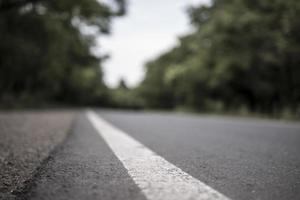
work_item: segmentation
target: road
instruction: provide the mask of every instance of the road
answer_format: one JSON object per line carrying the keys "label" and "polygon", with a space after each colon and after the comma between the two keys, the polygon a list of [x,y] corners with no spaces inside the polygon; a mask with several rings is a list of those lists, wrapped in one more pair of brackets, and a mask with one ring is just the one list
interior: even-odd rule
{"label": "road", "polygon": [[[252,119],[163,113],[155,112],[147,112],[96,110],[97,118],[95,124],[86,112],[80,112],[75,119],[70,132],[64,141],[53,150],[47,161],[42,163],[30,182],[29,186],[16,195],[16,199],[101,199],[105,200],[120,199],[124,200],[128,199],[176,199],[177,194],[179,199],[239,199],[243,200],[258,199],[288,199],[300,199],[300,124],[295,122],[284,122]],[[109,124],[102,124],[98,120],[103,120]]]}

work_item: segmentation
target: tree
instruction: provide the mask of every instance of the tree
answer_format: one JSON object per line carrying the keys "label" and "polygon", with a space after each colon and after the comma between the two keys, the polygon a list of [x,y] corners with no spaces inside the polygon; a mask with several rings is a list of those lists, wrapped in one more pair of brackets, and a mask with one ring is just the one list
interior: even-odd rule
{"label": "tree", "polygon": [[118,88],[121,89],[127,90],[128,88],[128,87],[125,80],[123,78],[121,79],[120,79],[119,83]]}
{"label": "tree", "polygon": [[[91,53],[91,48],[95,43],[95,37],[100,35],[109,33],[110,26],[110,22],[113,17],[122,15],[125,11],[125,2],[122,0],[115,0],[119,9],[114,9],[109,4],[101,3],[96,0],[56,0],[52,1],[34,0],[1,0],[0,6],[0,102],[5,103],[13,102],[24,104],[29,103],[34,104],[38,102],[81,103],[100,103],[105,100],[106,87],[102,80],[101,62],[102,58]],[[89,34],[84,34],[82,27],[86,29],[93,29],[95,33]]]}
{"label": "tree", "polygon": [[244,107],[252,112],[271,113],[276,114],[287,108],[295,113],[300,106],[300,69],[297,63],[299,63],[300,43],[299,31],[300,23],[300,3],[296,0],[285,1],[281,0],[272,1],[268,0],[255,1],[251,0],[214,0],[211,5],[203,5],[190,8],[188,12],[195,32],[180,39],[180,44],[156,59],[151,61],[146,66],[147,72],[144,81],[141,86],[141,95],[145,96],[145,101],[150,105],[155,99],[154,107],[159,107],[166,104],[159,98],[167,94],[171,94],[166,102],[171,102],[172,107],[184,106],[199,110],[209,110],[220,109],[230,111],[236,111]]}

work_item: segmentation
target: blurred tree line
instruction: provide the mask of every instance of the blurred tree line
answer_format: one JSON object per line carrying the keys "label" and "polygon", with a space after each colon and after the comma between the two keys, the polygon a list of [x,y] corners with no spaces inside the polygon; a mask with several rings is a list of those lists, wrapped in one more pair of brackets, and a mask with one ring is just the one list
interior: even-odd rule
{"label": "blurred tree line", "polygon": [[95,44],[95,37],[100,34],[105,34],[109,33],[112,18],[123,15],[125,11],[125,4],[124,0],[113,0],[109,1],[87,0],[0,0],[0,104],[5,107],[20,105],[27,106],[34,106],[38,104],[49,103],[75,104],[76,105],[103,105],[107,104],[108,89],[104,84],[102,78],[101,63],[105,58],[96,56],[91,53],[91,49]]}
{"label": "blurred tree line", "polygon": [[188,11],[194,32],[182,37],[178,45],[162,55],[146,64],[146,76],[138,90],[140,95],[143,99],[143,105],[148,108],[172,109],[181,108],[202,111],[241,112],[250,112],[280,115],[284,112],[299,113],[300,103],[300,0],[213,0],[211,4],[191,7]]}
{"label": "blurred tree line", "polygon": [[135,89],[128,88],[122,79],[117,89],[108,89],[103,82],[101,66],[106,57],[94,55],[91,50],[94,46],[96,37],[109,33],[112,19],[125,13],[125,0],[0,0],[0,107],[33,106],[44,104],[60,104],[110,106],[122,108],[187,109],[195,111],[239,112],[262,113],[278,116],[284,113],[299,114],[300,110],[300,36],[300,1],[296,0],[212,0],[211,4],[192,7],[187,10],[194,32],[179,38],[178,45],[146,64],[146,74],[142,83]]}

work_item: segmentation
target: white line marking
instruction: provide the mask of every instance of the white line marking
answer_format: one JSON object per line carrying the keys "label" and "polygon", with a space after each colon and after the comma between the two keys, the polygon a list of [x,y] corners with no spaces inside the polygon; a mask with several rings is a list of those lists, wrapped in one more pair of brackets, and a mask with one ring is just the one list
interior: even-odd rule
{"label": "white line marking", "polygon": [[87,111],[87,117],[98,132],[103,138],[127,170],[129,174],[144,194],[148,200],[217,200],[229,200],[229,198],[218,192],[202,182],[194,178],[177,167],[167,161],[124,132],[114,127],[102,119],[93,111]]}

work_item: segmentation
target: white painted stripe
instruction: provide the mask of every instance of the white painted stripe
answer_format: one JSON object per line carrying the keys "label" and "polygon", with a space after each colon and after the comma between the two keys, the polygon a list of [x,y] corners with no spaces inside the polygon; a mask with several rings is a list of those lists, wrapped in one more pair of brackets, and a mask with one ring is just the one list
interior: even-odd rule
{"label": "white painted stripe", "polygon": [[123,164],[134,181],[144,194],[148,200],[195,200],[229,200],[229,198],[218,192],[202,182],[194,178],[177,167],[167,161],[124,132],[114,127],[105,121],[92,111],[88,111],[87,114],[88,119],[110,147],[115,154]]}

